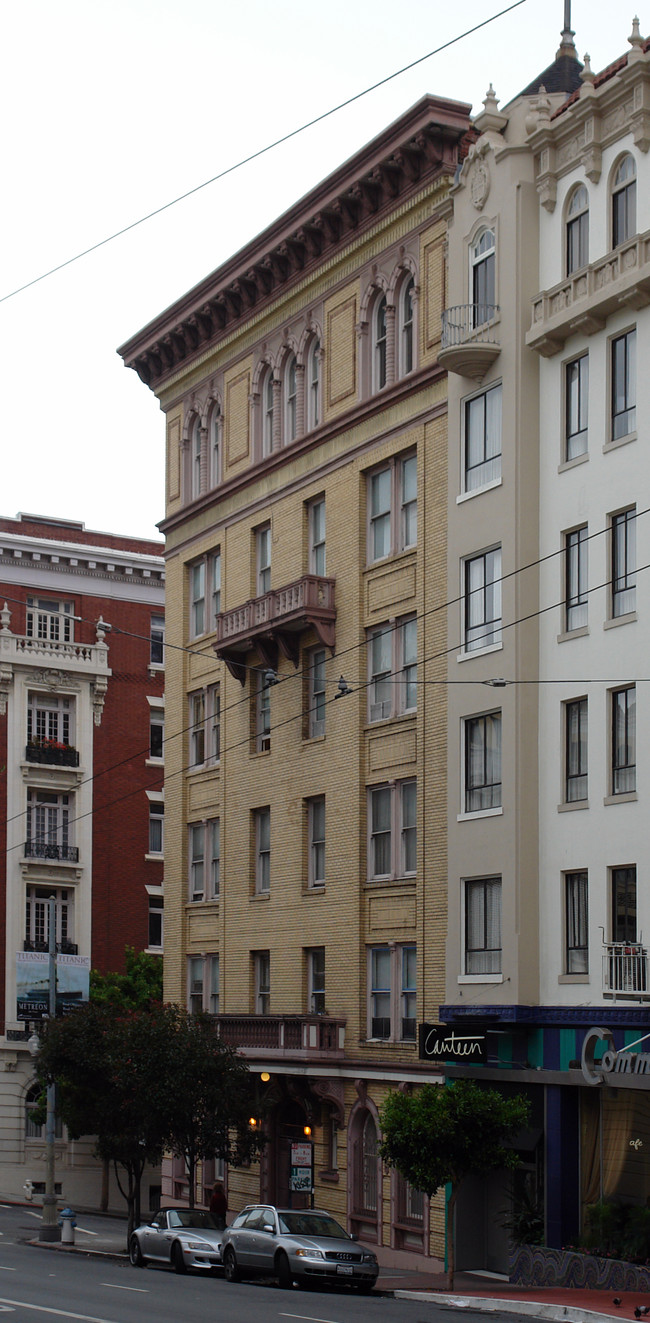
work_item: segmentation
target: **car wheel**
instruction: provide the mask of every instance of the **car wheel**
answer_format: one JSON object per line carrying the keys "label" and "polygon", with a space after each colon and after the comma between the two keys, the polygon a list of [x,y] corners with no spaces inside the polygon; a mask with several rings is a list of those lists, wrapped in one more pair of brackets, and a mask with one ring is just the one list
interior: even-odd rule
{"label": "car wheel", "polygon": [[171,1254],[171,1261],[174,1272],[180,1275],[185,1275],[187,1271],[182,1248],[179,1242],[175,1242],[172,1247]]}
{"label": "car wheel", "polygon": [[288,1289],[292,1287],[293,1283],[293,1277],[287,1256],[283,1251],[276,1257],[276,1270],[279,1286],[284,1289]]}
{"label": "car wheel", "polygon": [[228,1282],[237,1282],[239,1279],[239,1270],[234,1250],[229,1246],[224,1250],[223,1259],[224,1276]]}
{"label": "car wheel", "polygon": [[139,1241],[135,1235],[132,1235],[129,1244],[129,1257],[132,1265],[139,1268],[145,1268],[147,1264],[146,1260],[142,1254]]}

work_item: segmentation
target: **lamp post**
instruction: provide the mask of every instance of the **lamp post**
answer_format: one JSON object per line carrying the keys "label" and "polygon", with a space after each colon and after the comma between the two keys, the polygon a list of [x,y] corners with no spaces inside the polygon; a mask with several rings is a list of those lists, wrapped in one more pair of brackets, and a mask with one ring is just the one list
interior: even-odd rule
{"label": "lamp post", "polygon": [[[51,1083],[47,1085],[46,1138],[46,1174],[42,1221],[39,1233],[39,1241],[60,1241],[61,1233],[57,1219],[57,1199],[55,1189],[55,1117],[56,1095],[55,1085]],[[51,896],[48,901],[48,940],[49,1018],[54,1019],[56,1015],[56,904],[55,897]]]}

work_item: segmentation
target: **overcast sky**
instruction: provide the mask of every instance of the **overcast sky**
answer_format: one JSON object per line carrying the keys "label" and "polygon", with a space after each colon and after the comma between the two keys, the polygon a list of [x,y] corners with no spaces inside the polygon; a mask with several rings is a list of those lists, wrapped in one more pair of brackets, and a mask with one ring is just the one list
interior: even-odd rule
{"label": "overcast sky", "polygon": [[[2,12],[3,75],[0,85],[4,191],[0,228],[1,296],[419,57],[505,7],[499,0],[467,0],[463,6],[437,0],[329,0],[325,6],[251,0],[62,0],[5,0]],[[554,58],[563,19],[563,0],[526,0],[519,7],[286,144],[33,287],[0,304],[0,347],[4,380],[2,514],[37,513],[81,520],[90,528],[152,538],[162,516],[164,423],[156,399],[116,355],[116,347],[232,254],[316,183],[427,92],[469,102],[477,113],[490,81],[503,105]],[[580,58],[587,50],[597,71],[625,51],[634,16],[607,0],[572,0],[572,22]],[[650,19],[640,11],[642,35]]]}

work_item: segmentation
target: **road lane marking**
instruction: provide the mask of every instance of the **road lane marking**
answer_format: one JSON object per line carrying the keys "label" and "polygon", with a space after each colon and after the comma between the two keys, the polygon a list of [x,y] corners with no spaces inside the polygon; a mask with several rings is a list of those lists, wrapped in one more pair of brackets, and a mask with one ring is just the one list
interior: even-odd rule
{"label": "road lane marking", "polygon": [[74,1313],[69,1310],[62,1310],[42,1305],[37,1305],[24,1301],[7,1298],[0,1298],[0,1312],[12,1312],[16,1308],[21,1308],[69,1319],[77,1320],[81,1323],[118,1323],[118,1321],[79,1313]]}
{"label": "road lane marking", "polygon": [[138,1288],[103,1282],[100,1284],[110,1288],[130,1291],[134,1291],[140,1293],[149,1293],[148,1288]]}
{"label": "road lane marking", "polygon": [[35,1211],[29,1210],[25,1210],[28,1214],[29,1215],[40,1220],[42,1220],[42,1214],[34,1212]]}
{"label": "road lane marking", "polygon": [[283,1317],[302,1320],[307,1320],[307,1323],[338,1323],[338,1321],[322,1319],[311,1316],[306,1316],[290,1313],[280,1313],[280,1317]]}
{"label": "road lane marking", "polygon": [[100,1234],[94,1231],[78,1226],[75,1229],[77,1233],[87,1234],[92,1236],[96,1236]]}
{"label": "road lane marking", "polygon": [[3,1266],[5,1265],[0,1265],[0,1270],[7,1271],[16,1271],[17,1269],[13,1267]]}

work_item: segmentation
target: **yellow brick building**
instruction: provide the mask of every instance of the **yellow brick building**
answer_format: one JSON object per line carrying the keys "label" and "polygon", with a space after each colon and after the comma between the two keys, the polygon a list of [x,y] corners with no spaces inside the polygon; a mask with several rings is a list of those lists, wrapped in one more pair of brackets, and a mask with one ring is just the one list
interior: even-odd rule
{"label": "yellow brick building", "polygon": [[[167,651],[166,686],[165,996],[219,1015],[222,1033],[249,1059],[267,1142],[259,1165],[226,1173],[230,1212],[252,1199],[281,1203],[306,1197],[290,1190],[291,1145],[312,1127],[316,1202],[381,1249],[383,1261],[443,1252],[440,1214],[380,1163],[377,1109],[389,1089],[415,1087],[432,1072],[418,1057],[417,1024],[434,1019],[443,1000],[446,921],[446,557],[447,460],[446,377],[438,363],[448,194],[469,122],[469,106],[426,97],[240,252],[119,351],[157,395],[166,414]],[[167,1194],[184,1196],[184,1173],[169,1169]],[[199,1198],[214,1176],[214,1164],[206,1163]]]}

